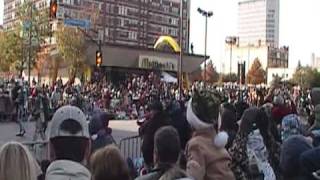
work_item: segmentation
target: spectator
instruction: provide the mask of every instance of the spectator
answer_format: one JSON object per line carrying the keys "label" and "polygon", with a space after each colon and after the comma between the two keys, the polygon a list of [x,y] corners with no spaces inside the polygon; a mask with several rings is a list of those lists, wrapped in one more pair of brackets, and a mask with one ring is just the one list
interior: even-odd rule
{"label": "spectator", "polygon": [[[251,107],[245,111],[242,117],[238,133],[229,151],[232,158],[232,162],[231,167],[237,179],[252,179],[252,176],[256,176],[262,173],[266,178],[273,177],[270,179],[274,179],[274,175],[278,175],[273,172],[276,168],[279,163],[279,147],[271,135],[269,122],[269,118],[263,109],[259,109],[255,107]],[[251,166],[256,163],[255,167]]]}
{"label": "spectator", "polygon": [[112,145],[109,145],[96,151],[92,156],[90,162],[91,169],[92,175],[92,180],[128,180],[130,179],[129,170],[126,163],[123,158],[119,150],[116,146]]}
{"label": "spectator", "polygon": [[168,171],[162,175],[159,180],[191,180],[193,179],[189,178],[186,172],[176,166],[175,166],[171,168]]}
{"label": "spectator", "polygon": [[90,137],[86,117],[82,111],[78,108],[73,106],[63,106],[57,110],[53,116],[50,127],[49,132],[49,141],[50,147],[51,157],[53,161],[47,170],[46,175],[46,180],[58,180],[62,179],[75,180],[91,180],[91,175],[89,171],[85,166],[89,156],[90,152]]}
{"label": "spectator", "polygon": [[41,174],[41,170],[35,159],[32,156],[28,149],[23,145],[17,142],[8,142],[1,147],[0,152],[0,179],[3,180],[36,180],[37,176]]}
{"label": "spectator", "polygon": [[144,160],[145,163],[147,167],[147,169],[152,169],[153,163],[154,142],[154,135],[156,131],[160,128],[164,126],[169,125],[170,119],[169,121],[169,117],[165,111],[164,111],[162,106],[160,102],[156,102],[150,107],[151,111],[149,117],[150,115],[150,119],[145,121],[144,123],[139,130],[143,140],[142,147],[141,147]]}
{"label": "spectator", "polygon": [[[187,110],[187,120],[193,130],[193,135],[191,139],[188,143],[186,148],[187,164],[187,173],[191,176],[196,179],[211,180],[225,180],[234,179],[232,172],[228,166],[231,161],[231,158],[226,150],[224,146],[227,142],[227,138],[216,138],[221,135],[217,135],[219,109],[221,102],[220,95],[216,93],[205,91],[198,92],[196,91],[192,98],[189,100]],[[222,142],[217,143],[219,141],[226,141]]]}
{"label": "spectator", "polygon": [[178,133],[175,128],[174,128],[170,126],[166,126],[161,128],[156,132],[154,139],[154,160],[155,166],[154,168],[149,174],[136,178],[136,180],[158,180],[172,168],[176,166],[179,157],[180,151],[180,142]]}
{"label": "spectator", "polygon": [[290,108],[289,106],[285,104],[285,102],[284,98],[280,95],[274,97],[274,106],[272,110],[272,116],[273,120],[278,124],[276,125],[281,125],[283,117],[285,117],[285,116],[295,112],[294,107],[293,109],[294,103]]}
{"label": "spectator", "polygon": [[282,142],[286,140],[288,138],[293,135],[298,135],[303,134],[302,125],[300,121],[300,119],[298,115],[294,114],[290,114],[286,116],[285,116],[282,121],[281,132],[281,138]]}
{"label": "spectator", "polygon": [[226,149],[229,149],[238,131],[237,117],[235,107],[228,103],[224,103],[221,108],[220,112],[221,116],[221,122],[220,131],[224,131],[227,132],[228,136],[229,136],[227,146],[226,144]]}
{"label": "spectator", "polygon": [[109,128],[108,127],[109,122],[107,118],[107,113],[96,113],[92,118],[89,124],[89,132],[91,136],[92,145],[91,150],[92,153],[98,149],[110,144],[114,143],[113,137],[111,135],[111,129]]}
{"label": "spectator", "polygon": [[301,154],[311,149],[312,147],[310,143],[302,136],[300,135],[296,135],[289,137],[283,144],[281,150],[280,163],[280,167],[284,180],[288,180],[301,179],[302,175],[301,168],[304,166],[300,166],[299,162]]}

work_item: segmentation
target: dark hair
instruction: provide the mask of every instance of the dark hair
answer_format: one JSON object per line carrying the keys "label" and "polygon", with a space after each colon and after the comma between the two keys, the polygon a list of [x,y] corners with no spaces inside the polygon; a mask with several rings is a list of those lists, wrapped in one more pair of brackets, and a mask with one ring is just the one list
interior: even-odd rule
{"label": "dark hair", "polygon": [[[77,162],[82,162],[84,158],[86,150],[88,149],[89,141],[89,139],[82,137],[67,137],[61,136],[63,137],[57,137],[50,139],[50,142],[54,151],[56,160],[69,160]],[[80,124],[76,121],[72,119],[68,119],[68,120],[63,121],[61,125],[60,126],[61,130],[66,131],[72,134],[75,134],[82,130],[82,128]]]}
{"label": "dark hair", "polygon": [[162,163],[176,163],[178,159],[180,152],[180,141],[178,133],[174,127],[170,126],[166,126],[161,128],[156,132],[154,139],[154,150],[158,157],[159,162]]}
{"label": "dark hair", "polygon": [[271,129],[270,131],[271,126],[271,122],[266,113],[261,107],[258,111],[258,113],[256,119],[256,125],[259,130],[261,135],[263,138],[263,140],[268,152],[270,165],[272,166],[272,168],[276,170],[280,168],[279,167],[280,156],[279,158],[280,151],[280,147],[277,143],[274,138],[271,134]]}

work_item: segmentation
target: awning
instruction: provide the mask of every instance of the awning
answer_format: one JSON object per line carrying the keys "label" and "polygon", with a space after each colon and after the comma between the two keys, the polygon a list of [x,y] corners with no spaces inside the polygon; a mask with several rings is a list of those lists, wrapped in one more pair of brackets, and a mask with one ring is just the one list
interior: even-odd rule
{"label": "awning", "polygon": [[176,78],[165,72],[162,72],[162,76],[161,81],[169,83],[177,83],[177,78]]}

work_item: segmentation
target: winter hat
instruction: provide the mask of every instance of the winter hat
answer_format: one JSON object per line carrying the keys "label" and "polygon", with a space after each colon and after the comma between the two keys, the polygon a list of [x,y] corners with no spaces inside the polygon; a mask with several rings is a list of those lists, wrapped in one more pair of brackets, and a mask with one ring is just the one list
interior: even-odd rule
{"label": "winter hat", "polygon": [[[221,102],[221,97],[219,93],[214,91],[211,91],[203,90],[199,92],[197,91],[196,90],[192,98],[188,101],[187,110],[187,120],[189,124],[193,129],[197,130],[201,130],[213,127],[217,132],[218,125],[219,113],[219,109]],[[214,145],[219,148],[224,148],[228,141],[228,134],[225,132],[220,132],[214,137],[213,141]]]}
{"label": "winter hat", "polygon": [[195,130],[199,130],[211,127],[216,127],[217,123],[218,125],[219,110],[221,102],[221,97],[218,92],[204,90],[199,92],[197,90],[193,95],[193,96],[189,101],[187,107],[187,120],[191,127],[195,129]]}

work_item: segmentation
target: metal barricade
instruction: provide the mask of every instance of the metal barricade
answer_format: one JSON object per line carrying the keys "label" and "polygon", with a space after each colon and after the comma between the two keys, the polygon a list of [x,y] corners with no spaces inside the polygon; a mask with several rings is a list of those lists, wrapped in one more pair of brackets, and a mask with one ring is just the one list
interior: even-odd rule
{"label": "metal barricade", "polygon": [[48,142],[46,141],[36,141],[34,142],[23,142],[24,145],[28,147],[28,148],[32,154],[39,162],[43,160],[47,160],[49,159],[49,155]]}
{"label": "metal barricade", "polygon": [[125,159],[130,158],[133,160],[133,159],[137,159],[142,157],[141,147],[142,143],[142,140],[140,136],[132,136],[130,137],[124,138],[120,140],[120,144],[119,146],[120,150],[123,155]]}

